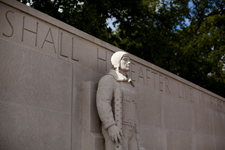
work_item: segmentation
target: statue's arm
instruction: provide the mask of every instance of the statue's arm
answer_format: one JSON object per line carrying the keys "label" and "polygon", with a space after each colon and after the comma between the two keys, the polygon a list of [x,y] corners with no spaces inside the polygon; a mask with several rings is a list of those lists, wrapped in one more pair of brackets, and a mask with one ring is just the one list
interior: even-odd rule
{"label": "statue's arm", "polygon": [[106,75],[99,81],[97,93],[96,100],[97,108],[99,116],[102,122],[105,129],[107,129],[112,126],[116,124],[115,120],[114,120],[111,103],[112,103],[113,95],[114,86],[114,82],[111,76]]}
{"label": "statue's arm", "polygon": [[117,144],[122,142],[121,138],[122,134],[122,132],[120,128],[116,126],[116,123],[113,115],[112,106],[112,101],[114,97],[115,80],[112,76],[106,75],[100,81],[98,87],[96,100],[98,113],[101,120],[105,129],[107,130],[110,137],[112,141],[113,141]]}

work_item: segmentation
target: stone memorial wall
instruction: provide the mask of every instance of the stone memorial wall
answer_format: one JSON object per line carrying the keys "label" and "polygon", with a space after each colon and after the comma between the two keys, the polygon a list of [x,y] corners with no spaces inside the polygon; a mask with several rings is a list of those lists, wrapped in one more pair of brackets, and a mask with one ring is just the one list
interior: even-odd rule
{"label": "stone memorial wall", "polygon": [[[33,150],[41,149],[52,150],[104,150],[104,140],[101,133],[99,119],[97,115],[95,103],[95,97],[98,80],[111,69],[110,58],[112,54],[120,49],[98,39],[42,13],[16,1],[12,0],[0,0],[0,150],[22,150],[26,149]],[[146,150],[225,150],[225,98],[219,96],[135,56],[131,55],[131,69],[129,75],[133,80],[138,96],[138,115],[140,136],[142,140],[142,144]]]}

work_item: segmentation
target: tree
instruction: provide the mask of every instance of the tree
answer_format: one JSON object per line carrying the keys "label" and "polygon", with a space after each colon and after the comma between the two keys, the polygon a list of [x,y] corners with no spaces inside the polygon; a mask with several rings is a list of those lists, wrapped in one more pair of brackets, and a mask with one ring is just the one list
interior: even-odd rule
{"label": "tree", "polygon": [[222,91],[225,91],[225,72],[224,68],[225,60],[224,58],[225,54],[225,24],[224,26],[225,18],[224,10],[225,4],[223,0],[219,1],[201,0],[192,0],[193,5],[189,12],[189,16],[186,17],[190,20],[190,25],[186,27],[183,27],[181,33],[179,33],[180,38],[184,42],[179,42],[179,46],[181,51],[179,58],[183,58],[179,60],[181,65],[178,71],[179,75],[188,80],[195,83],[216,93],[224,97],[225,97],[225,93]]}

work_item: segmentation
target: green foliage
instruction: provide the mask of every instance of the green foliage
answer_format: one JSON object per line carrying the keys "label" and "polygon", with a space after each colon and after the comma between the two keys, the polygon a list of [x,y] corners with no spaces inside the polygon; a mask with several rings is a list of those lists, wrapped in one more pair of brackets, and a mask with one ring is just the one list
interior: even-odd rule
{"label": "green foliage", "polygon": [[[225,9],[225,0],[219,0],[167,0],[113,0],[115,1],[104,0],[22,0],[23,3],[28,4],[37,9],[77,28],[125,50],[150,62],[201,86],[225,97]],[[114,25],[118,25],[116,32],[107,26],[107,19],[114,18]]]}
{"label": "green foliage", "polygon": [[[225,26],[224,24],[225,20],[224,7],[225,5],[223,1],[218,2],[203,0],[205,1],[201,1],[193,0],[193,5],[191,10],[190,8],[190,16],[187,17],[190,19],[190,26],[184,27],[181,31],[180,36],[186,36],[179,38],[185,41],[178,43],[181,50],[180,58],[180,65],[181,67],[178,71],[179,75],[195,83],[216,93],[224,97],[225,97],[225,72],[224,68],[225,60],[224,62],[225,50],[224,48],[225,44]],[[185,62],[182,65],[182,61]]]}

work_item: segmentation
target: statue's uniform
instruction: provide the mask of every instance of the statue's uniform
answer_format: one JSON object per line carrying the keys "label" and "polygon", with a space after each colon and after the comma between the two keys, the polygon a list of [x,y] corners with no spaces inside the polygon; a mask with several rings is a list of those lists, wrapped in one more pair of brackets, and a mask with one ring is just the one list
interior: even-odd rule
{"label": "statue's uniform", "polygon": [[[108,74],[102,77],[100,81],[98,86],[97,97],[97,107],[100,118],[102,122],[102,132],[105,139],[105,149],[108,150],[115,150],[115,144],[109,137],[107,129],[113,125],[117,125],[117,120],[115,120],[116,116],[115,115],[115,111],[118,111],[122,109],[123,110],[119,112],[122,112],[121,117],[122,115],[122,120],[121,124],[123,134],[122,139],[122,149],[125,150],[138,150],[139,148],[139,139],[136,128],[137,123],[136,102],[135,96],[136,96],[134,88],[132,85],[125,76],[119,73],[114,70],[111,70]],[[115,105],[115,108],[111,106],[113,106],[115,94],[114,92],[116,88],[120,89],[122,93],[122,100],[120,104]]]}

